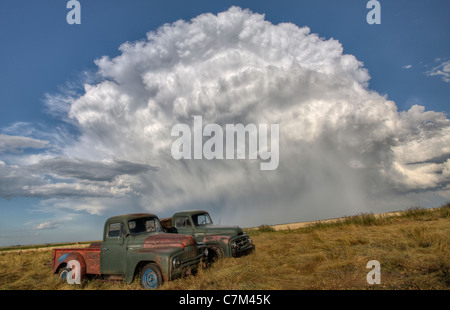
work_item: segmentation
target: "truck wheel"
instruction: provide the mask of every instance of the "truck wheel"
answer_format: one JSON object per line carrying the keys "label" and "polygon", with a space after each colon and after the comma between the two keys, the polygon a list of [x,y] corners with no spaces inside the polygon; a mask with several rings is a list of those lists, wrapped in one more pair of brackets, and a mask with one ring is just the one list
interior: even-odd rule
{"label": "truck wheel", "polygon": [[216,247],[210,247],[212,248],[208,248],[208,256],[203,260],[202,265],[203,268],[208,268],[221,257],[223,256],[223,255],[220,249]]}
{"label": "truck wheel", "polygon": [[146,289],[155,289],[163,284],[161,273],[159,268],[156,264],[152,263],[149,263],[143,267],[141,271],[141,275],[140,279],[141,283],[141,286]]}

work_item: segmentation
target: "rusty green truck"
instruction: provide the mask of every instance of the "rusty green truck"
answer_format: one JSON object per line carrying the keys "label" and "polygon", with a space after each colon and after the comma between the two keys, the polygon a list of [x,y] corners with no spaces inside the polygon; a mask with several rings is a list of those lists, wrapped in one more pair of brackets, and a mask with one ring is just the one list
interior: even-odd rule
{"label": "rusty green truck", "polygon": [[176,213],[170,218],[161,219],[161,223],[166,231],[173,233],[183,234],[192,236],[199,242],[205,244],[208,250],[206,262],[210,263],[220,257],[235,257],[250,253],[256,248],[250,237],[238,226],[226,226],[214,225],[208,212],[204,210],[192,210],[190,211],[181,211]]}
{"label": "rusty green truck", "polygon": [[205,252],[205,246],[196,242],[192,236],[186,235],[177,235],[165,233],[157,216],[153,214],[146,213],[142,214],[129,214],[112,217],[107,220],[104,226],[103,239],[102,243],[95,243],[86,248],[77,248],[53,249],[53,273],[58,274],[70,284],[80,283],[86,275],[100,275],[107,278],[118,279],[124,279],[127,283],[131,283],[138,276],[142,286],[147,289],[155,288],[159,286],[165,281],[171,280],[193,272],[197,269]]}

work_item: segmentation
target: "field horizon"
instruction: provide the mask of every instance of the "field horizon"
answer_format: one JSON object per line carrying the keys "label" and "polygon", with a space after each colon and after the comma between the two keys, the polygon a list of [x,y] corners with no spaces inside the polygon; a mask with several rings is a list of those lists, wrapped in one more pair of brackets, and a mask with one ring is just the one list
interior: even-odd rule
{"label": "field horizon", "polygon": [[[354,216],[357,216],[362,214],[366,215],[370,214],[376,217],[384,217],[397,216],[407,211],[415,208],[419,209],[432,211],[433,210],[440,209],[435,207],[431,208],[411,207],[405,210],[384,212],[382,213],[362,213],[351,215],[333,218],[329,218],[317,220],[296,222],[280,223],[270,224],[268,223],[257,226],[251,227],[240,227],[247,231],[253,231],[266,227],[271,227],[275,230],[283,230],[296,229],[306,227],[313,225],[317,223],[330,223]],[[102,242],[102,240],[98,240],[76,241],[64,241],[52,243],[20,244],[14,245],[0,246],[0,252],[4,251],[17,250],[21,250],[43,248],[47,248],[62,247],[76,245],[87,245],[94,243]],[[450,202],[446,204],[444,205],[450,204]]]}

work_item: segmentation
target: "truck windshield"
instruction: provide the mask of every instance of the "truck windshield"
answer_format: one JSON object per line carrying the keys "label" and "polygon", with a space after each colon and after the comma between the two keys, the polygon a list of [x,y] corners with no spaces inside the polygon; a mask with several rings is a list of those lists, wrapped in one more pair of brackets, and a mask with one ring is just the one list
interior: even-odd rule
{"label": "truck windshield", "polygon": [[212,224],[212,221],[208,213],[203,213],[205,214],[200,214],[192,215],[192,219],[194,223],[195,226],[208,225]]}
{"label": "truck windshield", "polygon": [[162,231],[161,225],[158,219],[156,218],[139,218],[128,222],[128,226],[130,230],[130,233],[134,235],[143,233],[152,232],[158,232]]}

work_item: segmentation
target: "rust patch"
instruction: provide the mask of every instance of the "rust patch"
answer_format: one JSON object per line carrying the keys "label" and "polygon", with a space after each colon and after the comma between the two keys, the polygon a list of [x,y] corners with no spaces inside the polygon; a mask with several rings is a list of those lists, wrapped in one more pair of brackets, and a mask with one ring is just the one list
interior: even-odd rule
{"label": "rust patch", "polygon": [[207,235],[203,237],[203,242],[222,242],[227,243],[230,239],[232,237],[221,235]]}
{"label": "rust patch", "polygon": [[140,253],[163,253],[161,254],[169,253],[173,250],[167,247],[148,247],[150,248],[136,250],[133,252]]}
{"label": "rust patch", "polygon": [[192,246],[196,244],[195,239],[191,236],[185,235],[171,234],[161,233],[163,234],[152,235],[145,239],[142,249],[146,249],[166,247],[178,247],[183,249],[187,246]]}
{"label": "rust patch", "polygon": [[86,274],[100,274],[100,248],[87,248],[83,249],[77,248],[70,249],[53,249],[53,273],[57,272],[58,268],[61,264],[66,263],[73,259],[80,261],[81,268],[85,270]]}

